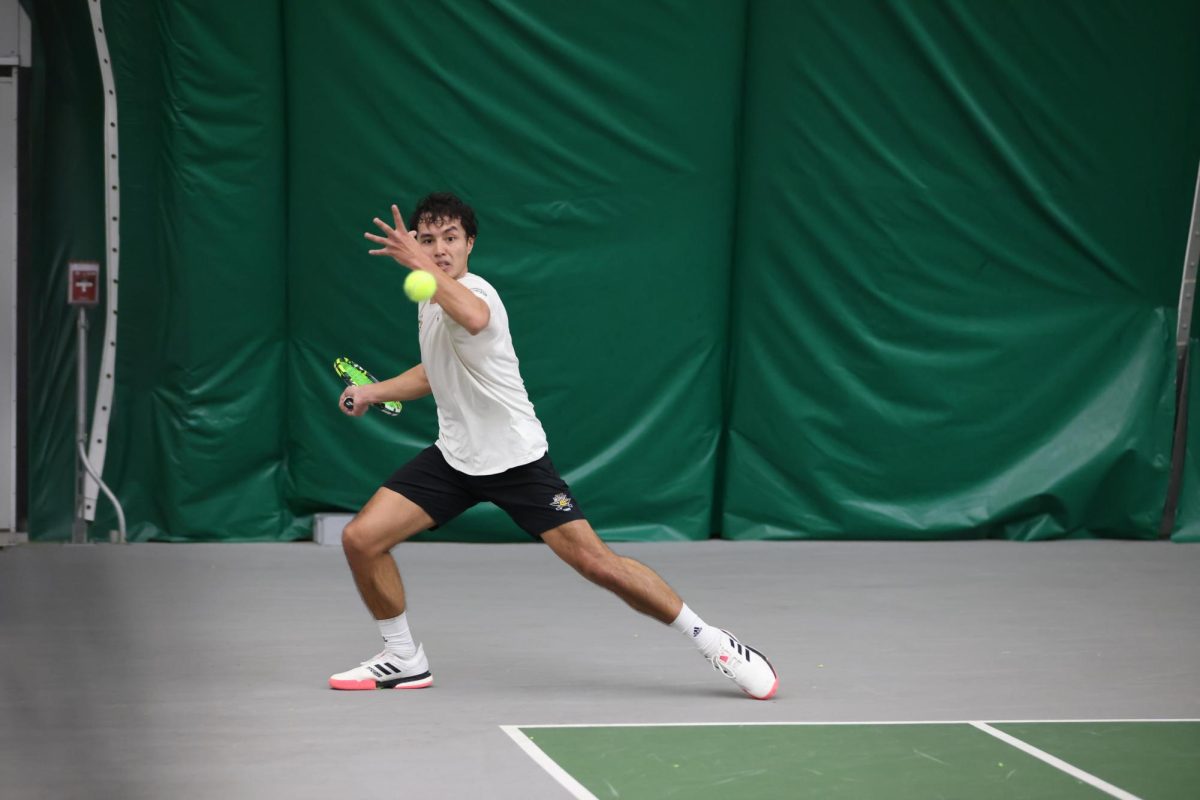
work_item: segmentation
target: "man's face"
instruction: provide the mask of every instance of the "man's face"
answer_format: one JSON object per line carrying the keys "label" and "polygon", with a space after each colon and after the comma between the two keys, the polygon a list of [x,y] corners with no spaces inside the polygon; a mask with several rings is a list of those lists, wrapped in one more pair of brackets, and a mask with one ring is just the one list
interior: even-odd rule
{"label": "man's face", "polygon": [[417,240],[423,249],[432,256],[438,267],[452,278],[457,279],[467,272],[468,257],[473,247],[474,239],[466,237],[460,218],[449,219],[423,220],[417,224]]}

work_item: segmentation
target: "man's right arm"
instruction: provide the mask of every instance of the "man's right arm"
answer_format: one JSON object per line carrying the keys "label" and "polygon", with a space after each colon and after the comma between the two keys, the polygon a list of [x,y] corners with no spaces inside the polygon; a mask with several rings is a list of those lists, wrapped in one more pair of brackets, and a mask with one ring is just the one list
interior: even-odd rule
{"label": "man's right arm", "polygon": [[357,386],[346,386],[338,400],[339,409],[347,415],[357,417],[363,415],[373,404],[391,401],[407,401],[417,399],[432,393],[423,364],[419,364],[399,375],[381,382]]}
{"label": "man's right arm", "polygon": [[431,390],[423,364],[418,364],[405,372],[392,378],[362,387],[365,392],[365,399],[371,403],[379,403],[389,401],[399,401],[404,402],[417,399],[429,395]]}

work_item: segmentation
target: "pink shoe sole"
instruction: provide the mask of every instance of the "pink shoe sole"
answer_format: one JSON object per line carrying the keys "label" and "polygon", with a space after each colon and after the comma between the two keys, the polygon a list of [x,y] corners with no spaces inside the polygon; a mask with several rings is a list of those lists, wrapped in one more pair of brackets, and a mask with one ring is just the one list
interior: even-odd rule
{"label": "pink shoe sole", "polygon": [[431,675],[420,680],[388,686],[380,686],[376,681],[368,679],[364,680],[337,680],[330,678],[329,683],[330,688],[338,690],[349,691],[384,689],[418,689],[430,687],[434,683]]}
{"label": "pink shoe sole", "polygon": [[756,696],[747,692],[746,691],[747,696],[757,700],[769,700],[776,694],[779,684],[779,680],[776,676],[776,680],[768,692],[762,696]]}

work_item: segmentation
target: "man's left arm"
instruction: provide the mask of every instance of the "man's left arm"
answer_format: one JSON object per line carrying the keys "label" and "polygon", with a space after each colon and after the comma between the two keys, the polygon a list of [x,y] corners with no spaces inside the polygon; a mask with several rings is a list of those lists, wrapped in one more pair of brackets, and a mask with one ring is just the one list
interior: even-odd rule
{"label": "man's left arm", "polygon": [[435,295],[437,302],[451,318],[471,334],[475,335],[485,329],[490,321],[490,308],[485,300],[459,281],[449,276],[429,260],[430,266],[420,268],[433,274],[437,281],[437,289]]}

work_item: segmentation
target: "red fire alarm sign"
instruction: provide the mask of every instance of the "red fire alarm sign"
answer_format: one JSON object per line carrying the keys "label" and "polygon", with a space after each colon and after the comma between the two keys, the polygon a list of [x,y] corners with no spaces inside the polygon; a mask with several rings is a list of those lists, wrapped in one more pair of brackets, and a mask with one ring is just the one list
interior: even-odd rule
{"label": "red fire alarm sign", "polygon": [[98,301],[99,275],[99,264],[95,262],[74,262],[69,262],[68,302],[72,305],[95,305]]}

